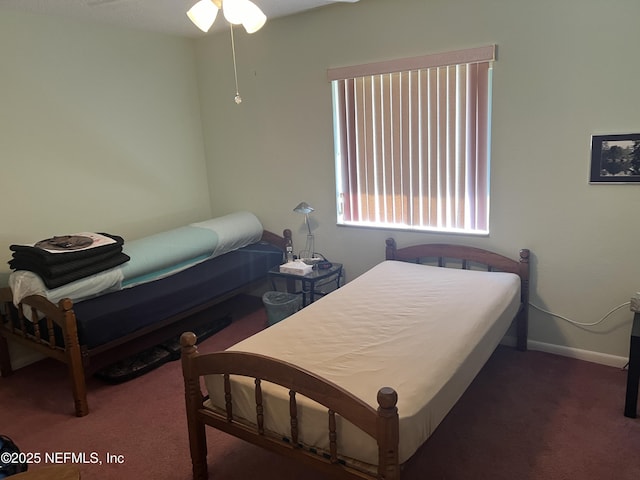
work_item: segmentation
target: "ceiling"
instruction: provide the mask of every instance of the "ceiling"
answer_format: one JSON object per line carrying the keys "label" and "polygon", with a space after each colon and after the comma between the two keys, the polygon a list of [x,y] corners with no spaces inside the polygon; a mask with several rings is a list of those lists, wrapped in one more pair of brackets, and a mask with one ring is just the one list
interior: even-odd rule
{"label": "ceiling", "polygon": [[[186,11],[198,0],[0,0],[0,11],[8,9],[54,15],[81,20],[91,21],[137,29],[193,37],[205,36],[186,16]],[[359,0],[253,0],[263,11],[268,19],[288,15],[335,3],[354,3]],[[209,33],[225,28],[226,23],[218,19]]]}

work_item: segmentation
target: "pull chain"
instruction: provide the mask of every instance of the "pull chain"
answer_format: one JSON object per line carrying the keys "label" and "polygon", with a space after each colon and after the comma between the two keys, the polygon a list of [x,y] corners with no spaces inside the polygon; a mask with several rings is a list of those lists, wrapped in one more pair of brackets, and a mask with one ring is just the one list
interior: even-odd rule
{"label": "pull chain", "polygon": [[231,40],[233,60],[234,73],[236,90],[236,94],[234,100],[236,104],[239,104],[243,101],[239,93],[238,86],[238,82],[236,62],[236,56],[234,38],[233,29],[233,25],[230,23]]}

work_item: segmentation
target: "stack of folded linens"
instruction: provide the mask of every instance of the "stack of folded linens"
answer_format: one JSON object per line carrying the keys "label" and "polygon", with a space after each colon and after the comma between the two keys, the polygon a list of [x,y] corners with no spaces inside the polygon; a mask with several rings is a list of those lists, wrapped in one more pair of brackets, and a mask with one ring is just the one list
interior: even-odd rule
{"label": "stack of folded linens", "polygon": [[103,233],[84,232],[70,235],[55,236],[30,245],[10,245],[10,249],[13,253],[8,265],[14,270],[25,270],[33,272],[40,276],[46,286],[51,289],[104,271],[113,268],[126,262],[131,258],[122,251],[124,240],[120,236]]}

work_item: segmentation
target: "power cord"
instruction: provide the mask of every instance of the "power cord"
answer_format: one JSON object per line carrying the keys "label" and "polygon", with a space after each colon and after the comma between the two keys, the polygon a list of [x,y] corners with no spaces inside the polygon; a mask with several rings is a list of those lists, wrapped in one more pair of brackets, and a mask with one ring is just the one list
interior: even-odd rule
{"label": "power cord", "polygon": [[572,324],[580,326],[594,326],[599,324],[602,322],[612,314],[618,310],[626,306],[630,305],[631,302],[626,302],[622,304],[617,306],[612,309],[600,319],[595,322],[591,323],[584,323],[575,321],[563,316],[554,313],[544,309],[530,302],[529,305],[534,308],[542,312],[566,321]]}

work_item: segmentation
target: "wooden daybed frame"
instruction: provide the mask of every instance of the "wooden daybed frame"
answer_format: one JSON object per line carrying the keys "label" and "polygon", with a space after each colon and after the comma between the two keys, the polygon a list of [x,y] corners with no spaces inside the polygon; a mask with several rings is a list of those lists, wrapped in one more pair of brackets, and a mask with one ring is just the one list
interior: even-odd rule
{"label": "wooden daybed frame", "polygon": [[[379,389],[377,397],[378,409],[373,408],[342,388],[312,373],[289,363],[256,354],[228,351],[199,355],[196,345],[197,338],[193,333],[187,332],[181,336],[183,370],[189,439],[194,480],[208,479],[206,435],[205,430],[207,425],[286,456],[300,460],[337,478],[373,478],[395,480],[400,479],[401,467],[398,462],[399,422],[397,407],[397,393],[390,387],[371,386]],[[520,307],[515,319],[517,326],[517,348],[525,351],[527,347],[528,303],[529,295],[529,250],[521,249],[518,261],[483,249],[443,244],[429,244],[397,249],[394,239],[386,239],[386,259],[422,263],[424,259],[435,259],[436,265],[447,266],[447,259],[456,259],[456,267],[467,269],[484,265],[488,271],[503,271],[517,274],[521,281]],[[336,415],[341,416],[375,439],[378,445],[378,472],[371,474],[349,466],[339,460],[336,442]],[[299,447],[296,393],[309,398],[327,408],[330,455],[323,456]],[[291,441],[284,441],[264,431],[261,381],[278,384],[289,390],[290,400]],[[256,426],[249,425],[234,418],[231,407],[229,374],[255,378]],[[211,374],[224,374],[226,413],[207,408],[204,403],[207,399],[201,392],[201,377]]]}
{"label": "wooden daybed frame", "polygon": [[[215,297],[204,303],[99,346],[90,348],[80,343],[78,336],[78,328],[72,300],[65,298],[55,304],[42,296],[34,295],[24,298],[16,311],[12,308],[13,296],[10,287],[0,288],[0,372],[4,378],[13,373],[8,348],[7,338],[65,364],[68,368],[76,416],[86,416],[89,412],[86,387],[86,378],[102,368],[143,350],[149,348],[180,334],[187,329],[193,328],[212,319],[205,315],[198,317],[198,313],[203,312],[241,293],[257,287],[255,281],[220,296]],[[285,244],[291,240],[291,231],[286,229],[281,236],[265,230],[260,239],[285,250]],[[24,312],[31,310],[39,311],[46,322],[46,331],[25,318]],[[62,344],[56,339],[55,330],[59,328],[62,333]],[[30,318],[37,317],[33,313]]]}

